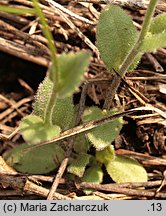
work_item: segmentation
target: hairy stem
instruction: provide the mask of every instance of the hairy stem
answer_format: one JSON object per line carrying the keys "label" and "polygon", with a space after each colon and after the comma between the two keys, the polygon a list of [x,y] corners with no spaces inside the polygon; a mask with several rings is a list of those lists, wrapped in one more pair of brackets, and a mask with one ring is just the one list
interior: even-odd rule
{"label": "hairy stem", "polygon": [[142,44],[143,40],[147,33],[149,29],[150,24],[155,10],[156,5],[158,0],[150,0],[150,1],[145,17],[139,37],[137,41],[134,46],[126,57],[119,70],[120,77],[115,74],[113,79],[112,84],[106,98],[103,108],[109,110],[115,95],[118,88],[121,82],[121,80],[120,76],[122,76],[122,77],[126,74],[127,70],[130,66],[134,60],[136,56],[139,52],[139,50]]}

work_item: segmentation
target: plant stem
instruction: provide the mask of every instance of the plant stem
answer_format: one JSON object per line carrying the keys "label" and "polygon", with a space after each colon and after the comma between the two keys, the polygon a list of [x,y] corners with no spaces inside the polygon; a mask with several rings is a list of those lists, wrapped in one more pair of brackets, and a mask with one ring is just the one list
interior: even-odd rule
{"label": "plant stem", "polygon": [[36,11],[37,17],[41,18],[40,19],[40,24],[41,22],[43,32],[48,41],[48,46],[51,53],[50,52],[51,58],[52,63],[55,68],[56,72],[55,74],[56,78],[56,81],[58,81],[58,69],[59,71],[58,67],[57,52],[56,46],[55,46],[53,37],[49,29],[49,26],[45,17],[39,5],[39,4],[38,0],[32,0],[33,2],[34,7]]}
{"label": "plant stem", "polygon": [[35,14],[35,10],[32,8],[23,8],[19,7],[21,8],[17,8],[6,6],[0,5],[0,11],[9,13],[20,14],[27,14],[25,13],[30,14]]}
{"label": "plant stem", "polygon": [[[52,117],[53,109],[55,105],[56,101],[56,96],[58,83],[59,79],[58,80],[59,68],[58,64],[57,51],[56,46],[55,46],[53,37],[49,29],[49,26],[45,17],[39,5],[39,1],[37,0],[32,0],[33,2],[34,7],[36,11],[37,16],[41,19],[40,20],[42,27],[43,32],[48,41],[48,46],[50,51],[52,66],[51,65],[53,71],[52,75],[53,75],[52,79],[53,83],[53,86],[51,94],[49,98],[48,105],[47,103],[46,111],[44,119],[45,124],[50,125],[52,125]],[[51,70],[51,68],[48,69]]]}
{"label": "plant stem", "polygon": [[139,37],[137,41],[123,62],[121,68],[120,66],[119,72],[120,76],[114,75],[112,83],[110,90],[107,95],[103,108],[109,110],[115,95],[118,88],[121,82],[121,75],[122,77],[126,74],[127,70],[130,66],[134,60],[136,56],[139,52],[139,50],[146,35],[149,29],[150,24],[155,10],[156,5],[158,0],[150,0],[150,1],[145,17],[142,27]]}

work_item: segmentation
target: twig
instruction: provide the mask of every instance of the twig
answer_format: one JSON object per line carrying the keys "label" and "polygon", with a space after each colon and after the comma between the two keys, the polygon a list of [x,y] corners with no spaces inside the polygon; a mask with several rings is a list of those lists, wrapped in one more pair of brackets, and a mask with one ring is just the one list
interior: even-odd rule
{"label": "twig", "polygon": [[15,14],[11,14],[3,12],[0,12],[0,17],[5,18],[5,20],[11,20],[15,22],[16,23],[23,24],[21,25],[26,25],[30,22],[25,18],[23,17],[18,15],[16,16]]}
{"label": "twig", "polygon": [[[128,200],[133,199],[133,196],[129,196],[122,194],[118,194],[114,193],[116,194],[110,193],[112,194],[106,194],[98,191],[94,191],[96,192],[93,192],[93,196],[95,196],[94,199],[96,200],[95,197],[99,198],[98,197],[104,200]],[[81,197],[80,198],[81,200]]]}
{"label": "twig", "polygon": [[93,120],[91,121],[78,126],[67,130],[62,133],[58,136],[54,138],[51,140],[31,146],[24,151],[29,151],[32,149],[40,147],[46,145],[51,144],[64,139],[87,131],[97,127],[103,125],[116,119],[135,112],[145,110],[151,111],[155,111],[160,113],[166,118],[165,114],[161,113],[161,111],[156,108],[155,108],[148,106],[149,107],[144,107],[136,108],[123,112],[110,116],[97,120]]}
{"label": "twig", "polygon": [[[102,187],[104,191],[106,187],[107,188],[109,189],[109,187],[122,188],[134,189],[142,187],[150,188],[158,186],[160,186],[162,182],[162,180],[157,180],[157,181],[141,182],[135,182],[121,183],[117,183],[103,184],[100,185],[99,183],[100,187]],[[85,182],[83,182],[77,185],[78,187],[82,185],[83,184],[85,184]]]}
{"label": "twig", "polygon": [[[54,177],[52,176],[38,175],[34,175],[30,176],[27,177],[30,179],[31,179],[31,177],[34,179],[37,179],[37,181],[51,182],[51,184],[54,180]],[[64,184],[65,183],[65,179],[61,179],[60,182],[60,184]]]}
{"label": "twig", "polygon": [[[12,111],[7,117],[6,115],[6,119],[5,117],[1,122],[2,124],[6,124],[6,122],[10,121],[12,119],[17,116],[18,116],[18,113],[16,111]],[[23,113],[25,112],[23,111],[27,111],[27,106],[23,106],[18,109]],[[24,116],[26,115],[25,113]]]}
{"label": "twig", "polygon": [[0,124],[0,130],[2,130],[12,133],[14,131],[15,131],[16,128],[11,127],[3,124],[1,122]]}
{"label": "twig", "polygon": [[79,125],[81,120],[82,115],[84,111],[85,105],[86,96],[89,85],[87,82],[85,82],[82,88],[81,96],[80,99],[78,112],[75,122],[75,126]]}
{"label": "twig", "polygon": [[3,190],[1,188],[0,192],[0,196],[2,200],[4,197],[8,198],[12,196],[19,196],[19,197],[23,195],[23,192],[20,190],[10,190],[12,189],[8,190],[7,189]]}
{"label": "twig", "polygon": [[69,10],[56,2],[52,0],[43,0],[46,2],[51,6],[54,8],[55,8],[61,11],[71,17],[78,20],[83,21],[81,22],[89,24],[94,25],[94,22],[89,20],[89,19],[86,18],[76,14],[70,10]]}
{"label": "twig", "polygon": [[[27,180],[25,185],[24,187],[24,191],[26,192],[30,192],[37,195],[44,197],[47,197],[49,192],[49,190],[43,187],[37,185]],[[53,197],[53,199],[62,200],[72,200],[72,199],[66,196],[56,192],[54,192]]]}
{"label": "twig", "polygon": [[41,52],[41,54],[49,55],[49,51],[47,47],[41,43],[35,40],[34,38],[32,39],[30,34],[28,34],[24,32],[22,32],[17,29],[11,25],[7,23],[2,20],[0,20],[0,28],[2,31],[6,30],[4,31],[12,33],[15,37],[20,39],[25,42],[27,42],[27,40],[30,44],[35,46],[36,48],[36,52]]}
{"label": "twig", "polygon": [[150,53],[146,53],[145,55],[154,68],[156,72],[164,72],[164,71],[163,67],[162,67],[154,56]]}
{"label": "twig", "polygon": [[[12,101],[7,98],[1,94],[0,95],[0,99],[1,99],[5,102],[12,107],[12,106],[15,107],[16,102],[14,101]],[[17,108],[15,108],[15,109],[20,116],[21,114],[22,118],[24,116],[22,112]]]}
{"label": "twig", "polygon": [[137,108],[133,109],[120,113],[110,116],[97,120],[93,120],[87,123],[85,123],[76,127],[69,129],[65,131],[58,136],[54,138],[51,140],[31,146],[24,151],[27,151],[36,148],[59,141],[73,136],[87,131],[112,121],[120,117],[122,117],[128,114],[134,113],[134,112],[142,110],[152,110],[151,108],[145,107],[140,107],[142,108]]}
{"label": "twig", "polygon": [[[84,2],[88,3],[101,4],[110,4],[108,3],[119,5],[125,7],[127,7],[134,10],[139,9],[137,10],[142,9],[146,9],[148,5],[149,1],[150,0],[74,0],[74,1],[79,3]],[[166,4],[165,0],[159,0],[159,4],[157,6],[157,10],[162,11],[166,11]]]}
{"label": "twig", "polygon": [[120,150],[116,150],[116,154],[120,155],[124,155],[133,157],[139,160],[143,165],[147,165],[151,166],[149,165],[160,166],[166,166],[166,160],[164,159],[163,159],[156,157],[148,155],[147,155],[140,153],[127,150],[126,150],[118,149]]}
{"label": "twig", "polygon": [[47,67],[50,63],[50,59],[49,61],[47,58],[39,56],[36,56],[32,54],[35,51],[34,48],[25,47],[25,45],[19,44],[5,39],[0,37],[0,50],[4,52],[15,56],[22,59],[33,62],[34,63]]}
{"label": "twig", "polygon": [[137,8],[141,9],[139,8],[146,8],[147,6],[147,0],[75,0],[75,2],[83,2],[92,3],[99,4],[104,3],[109,4],[107,3],[117,4],[121,6],[125,6],[129,7],[133,9]]}
{"label": "twig", "polygon": [[147,106],[147,107],[151,107],[154,111],[157,111],[155,112],[159,114],[165,119],[166,119],[165,108],[163,112],[160,106],[160,105],[157,104],[154,106],[151,104],[147,102],[150,102],[148,98],[147,98],[142,94],[134,88],[127,83],[115,70],[115,72],[117,76],[117,77],[121,77],[121,79],[125,85],[129,88],[130,92],[134,95],[141,104]]}
{"label": "twig", "polygon": [[134,80],[139,81],[137,80],[144,81],[151,80],[149,81],[153,80],[157,81],[166,80],[166,75],[159,75],[161,76],[156,76],[142,77],[126,77],[126,80]]}
{"label": "twig", "polygon": [[7,135],[1,134],[0,132],[0,139],[7,140],[9,140],[19,132],[19,127],[15,129],[11,134]]}
{"label": "twig", "polygon": [[12,111],[19,108],[19,107],[28,102],[32,101],[33,97],[27,97],[29,98],[24,98],[18,102],[16,103],[11,107],[0,114],[0,120],[4,119],[7,115],[11,114]]}
{"label": "twig", "polygon": [[99,58],[99,52],[96,46],[91,42],[89,38],[84,35],[79,29],[80,28],[76,27],[74,23],[70,20],[66,14],[59,9],[57,8],[52,4],[50,4],[51,8],[52,6],[56,12],[60,14],[69,26],[70,27],[77,32],[78,36],[91,48],[98,58]]}
{"label": "twig", "polygon": [[163,179],[161,183],[159,188],[157,189],[156,193],[158,193],[166,184],[166,169],[163,173]]}
{"label": "twig", "polygon": [[[22,191],[22,193],[25,192],[29,194],[33,194],[38,195],[43,197],[47,197],[49,190],[43,187],[39,186],[32,182],[28,180],[26,176],[22,176],[3,174],[1,172],[0,177],[0,181],[1,185],[5,187],[9,186],[15,190]],[[65,200],[70,200],[72,199],[59,193],[55,192],[53,196],[54,199]]]}
{"label": "twig", "polygon": [[93,183],[82,182],[79,186],[82,188],[90,188],[103,191],[109,191],[123,194],[128,195],[136,196],[153,198],[156,197],[154,198],[159,198],[166,199],[166,193],[158,193],[156,194],[155,192],[147,190],[143,190],[137,189],[139,190],[134,189],[130,189],[122,187],[116,186],[111,184],[109,185],[107,184],[106,186],[104,185]]}
{"label": "twig", "polygon": [[59,184],[59,182],[63,175],[68,163],[68,157],[64,159],[61,164],[58,170],[58,172],[54,180],[51,188],[48,194],[47,199],[48,200],[52,200],[55,192],[56,191]]}

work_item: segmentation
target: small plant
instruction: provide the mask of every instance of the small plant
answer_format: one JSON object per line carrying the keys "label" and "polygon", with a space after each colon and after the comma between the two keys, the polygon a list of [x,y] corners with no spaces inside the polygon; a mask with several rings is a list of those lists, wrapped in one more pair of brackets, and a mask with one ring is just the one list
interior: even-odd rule
{"label": "small plant", "polygon": [[[38,5],[37,0],[33,0],[35,10],[40,18],[43,27],[43,31],[49,42],[49,46],[51,54],[52,64],[49,69],[46,77],[39,87],[36,95],[32,114],[23,118],[20,124],[20,131],[26,143],[25,143],[14,148],[7,157],[7,162],[20,172],[43,174],[56,169],[65,157],[65,149],[62,142],[57,142],[49,144],[49,140],[56,137],[62,132],[70,128],[74,127],[74,122],[76,111],[72,99],[72,95],[79,86],[84,73],[90,62],[90,53],[85,51],[74,53],[63,54],[57,57],[55,47],[52,41],[52,37],[43,14]],[[139,36],[130,19],[123,10],[117,6],[109,5],[101,12],[100,19],[97,28],[97,45],[100,51],[102,58],[109,70],[116,69],[123,76],[128,68],[133,69],[143,53],[147,51],[153,51],[159,47],[166,45],[166,14],[160,15],[152,20],[149,18],[146,29],[143,36]],[[115,182],[136,182],[147,181],[147,174],[144,168],[136,161],[129,157],[120,156],[116,155],[112,143],[121,130],[123,124],[122,117],[106,124],[90,130],[88,132],[76,135],[73,146],[73,149],[67,170],[70,173],[79,177],[84,181],[99,183],[103,182],[103,173],[102,166],[105,166],[108,173]],[[82,122],[88,122],[92,120],[97,120],[114,114],[118,110],[102,110],[97,107],[85,108],[82,118]],[[147,13],[151,12],[150,16],[151,18],[157,1],[151,0]],[[96,154],[92,155],[88,152],[92,144],[96,150]],[[39,144],[48,140],[48,145],[39,146]],[[128,56],[132,56],[129,63]]]}
{"label": "small plant", "polygon": [[[154,10],[158,0],[150,0],[150,2],[146,13],[141,32],[138,34],[133,24],[131,19],[119,6],[109,5],[105,7],[100,16],[99,22],[97,26],[97,45],[99,49],[102,59],[111,73],[114,73],[114,70],[118,71],[119,75],[122,77],[127,73],[125,72],[132,70],[136,67],[140,60],[143,53],[148,52],[155,52],[158,48],[166,46],[166,13],[161,14],[154,18],[153,19]],[[104,105],[104,109],[109,109],[118,87],[119,87],[121,81],[120,77],[117,79],[115,74],[112,84],[112,87],[109,92]]]}

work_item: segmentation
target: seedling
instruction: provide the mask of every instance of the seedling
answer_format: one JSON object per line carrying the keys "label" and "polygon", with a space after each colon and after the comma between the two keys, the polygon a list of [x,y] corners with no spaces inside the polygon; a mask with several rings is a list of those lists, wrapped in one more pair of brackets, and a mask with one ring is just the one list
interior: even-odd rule
{"label": "seedling", "polygon": [[[74,127],[74,122],[76,111],[72,99],[72,95],[77,89],[82,81],[84,72],[88,67],[90,60],[90,53],[85,51],[74,53],[63,54],[57,57],[51,34],[46,23],[43,13],[37,3],[37,0],[33,0],[35,9],[42,22],[44,33],[49,42],[49,47],[51,54],[52,64],[49,69],[46,77],[39,87],[36,95],[32,114],[22,119],[20,125],[20,131],[26,143],[16,147],[8,154],[7,162],[21,172],[42,174],[47,173],[57,168],[65,156],[65,148],[62,141],[49,144],[49,141],[68,129]],[[102,11],[97,28],[97,45],[100,51],[102,59],[110,71],[117,70],[122,77],[128,69],[133,69],[143,53],[149,51],[154,51],[159,47],[166,45],[166,28],[165,24],[166,18],[166,14],[163,14],[151,20],[157,0],[151,0],[140,36],[138,34],[130,18],[122,9],[117,6],[109,5]],[[138,162],[131,158],[122,156],[117,156],[111,143],[119,133],[123,124],[122,117],[81,134],[76,135],[73,146],[73,150],[70,156],[70,161],[67,172],[79,177],[84,181],[100,183],[103,181],[103,173],[102,166],[104,165],[108,173],[115,182],[138,182],[147,181],[147,174],[144,168]],[[85,109],[82,119],[83,123],[102,118],[114,114],[118,110],[102,110],[97,107],[90,107]],[[89,150],[92,145],[97,150],[95,155],[90,154]],[[42,146],[38,144],[47,141],[47,145]]]}

